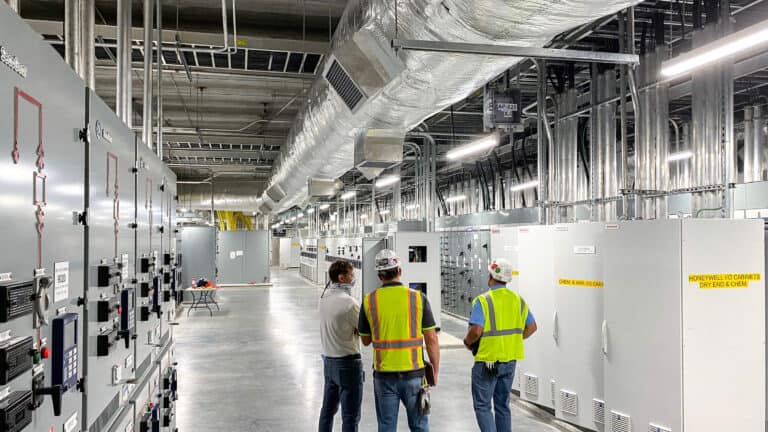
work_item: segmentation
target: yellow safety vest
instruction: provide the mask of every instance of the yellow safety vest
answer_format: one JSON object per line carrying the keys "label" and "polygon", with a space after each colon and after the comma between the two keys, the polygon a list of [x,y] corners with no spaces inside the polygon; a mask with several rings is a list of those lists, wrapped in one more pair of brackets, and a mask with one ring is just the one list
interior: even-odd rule
{"label": "yellow safety vest", "polygon": [[406,372],[424,368],[422,347],[423,343],[422,323],[423,305],[421,293],[415,290],[399,285],[380,288],[366,295],[364,299],[364,306],[371,329],[374,354],[374,370],[381,372]]}
{"label": "yellow safety vest", "polygon": [[476,361],[491,362],[506,362],[524,359],[523,332],[528,313],[528,307],[523,299],[514,292],[508,289],[502,288],[489,291],[475,299],[481,304],[485,318],[483,332],[475,359]]}

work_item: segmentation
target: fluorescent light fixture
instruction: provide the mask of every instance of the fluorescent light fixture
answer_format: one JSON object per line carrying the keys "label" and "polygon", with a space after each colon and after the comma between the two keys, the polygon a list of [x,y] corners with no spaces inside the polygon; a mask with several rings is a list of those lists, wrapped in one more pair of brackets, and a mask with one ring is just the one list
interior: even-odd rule
{"label": "fluorescent light fixture", "polygon": [[323,204],[321,205],[320,205],[319,209],[321,210],[325,210],[330,208],[330,204]]}
{"label": "fluorescent light fixture", "polygon": [[668,159],[669,162],[673,162],[685,160],[689,159],[693,157],[693,153],[690,151],[680,151],[682,152],[673,153],[669,154]]}
{"label": "fluorescent light fixture", "polygon": [[313,208],[309,208],[307,211],[308,214],[313,214],[315,211],[315,209]]}
{"label": "fluorescent light fixture", "polygon": [[297,215],[297,219],[298,217],[299,219],[304,217],[304,213],[300,213]]}
{"label": "fluorescent light fixture", "polygon": [[445,201],[447,203],[452,203],[462,201],[466,199],[466,196],[464,195],[457,195],[446,198]]}
{"label": "fluorescent light fixture", "polygon": [[518,184],[511,187],[510,189],[512,192],[516,192],[525,190],[537,187],[540,183],[536,180],[532,181],[530,181]]}
{"label": "fluorescent light fixture", "polygon": [[671,77],[690,72],[695,69],[738,54],[768,42],[768,21],[762,22],[726,36],[662,63],[661,75],[667,77]]}
{"label": "fluorescent light fixture", "polygon": [[394,175],[392,176],[382,177],[375,182],[375,186],[378,188],[381,188],[389,186],[394,184],[401,180],[400,179],[399,177]]}
{"label": "fluorescent light fixture", "polygon": [[390,213],[390,210],[388,209],[384,209],[379,212],[380,215],[386,215]]}
{"label": "fluorescent light fixture", "polygon": [[366,219],[368,218],[367,214],[363,214],[359,217],[362,219]]}
{"label": "fluorescent light fixture", "polygon": [[416,209],[420,207],[418,204],[410,204],[405,207],[407,211],[408,210],[412,210]]}
{"label": "fluorescent light fixture", "polygon": [[498,145],[499,141],[499,138],[497,134],[493,134],[477,140],[449,151],[445,156],[450,160],[454,160],[462,158],[466,156],[488,150]]}
{"label": "fluorescent light fixture", "polygon": [[181,208],[177,210],[182,213],[185,213],[189,210],[185,208]]}
{"label": "fluorescent light fixture", "polygon": [[253,211],[252,214],[252,216],[256,216],[257,212],[255,211]]}
{"label": "fluorescent light fixture", "polygon": [[341,197],[339,197],[343,200],[347,200],[350,199],[356,195],[356,191],[352,190],[350,190],[341,195]]}

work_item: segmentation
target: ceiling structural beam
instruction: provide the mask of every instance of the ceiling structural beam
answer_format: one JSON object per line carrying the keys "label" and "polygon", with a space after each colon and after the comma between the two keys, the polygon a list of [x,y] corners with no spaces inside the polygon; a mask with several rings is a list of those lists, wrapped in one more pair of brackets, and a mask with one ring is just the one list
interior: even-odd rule
{"label": "ceiling structural beam", "polygon": [[[317,77],[312,74],[308,74],[285,72],[277,72],[220,68],[196,66],[190,65],[191,73],[193,77],[197,76],[202,77],[220,77],[229,76],[267,78],[271,78],[281,80],[292,79],[306,81],[313,81]],[[187,71],[183,65],[174,65],[164,64],[164,72],[180,74],[186,77]],[[116,70],[115,64],[106,64],[99,62],[96,66],[96,70]],[[138,63],[134,63],[133,71],[143,71],[143,67]]]}
{"label": "ceiling structural beam", "polygon": [[[247,36],[238,34],[238,47],[266,51],[294,51],[318,54],[324,54],[328,52],[329,42],[296,39],[276,38]],[[217,47],[222,45],[222,33],[197,32],[169,30],[162,30],[162,39],[164,48],[175,49],[178,43],[200,45],[204,47]],[[38,33],[48,35],[63,35],[63,23],[59,21],[39,20],[27,19],[26,22]],[[118,30],[116,26],[106,25],[95,25],[96,34],[108,39],[117,39]],[[144,38],[143,29],[139,27],[132,27],[132,40],[141,42]]]}
{"label": "ceiling structural beam", "polygon": [[391,46],[396,50],[403,50],[450,53],[529,58],[535,59],[568,61],[592,63],[601,63],[639,65],[639,56],[629,54],[549,48],[529,47],[489,44],[477,44],[453,42],[418,40],[406,40],[394,39]]}

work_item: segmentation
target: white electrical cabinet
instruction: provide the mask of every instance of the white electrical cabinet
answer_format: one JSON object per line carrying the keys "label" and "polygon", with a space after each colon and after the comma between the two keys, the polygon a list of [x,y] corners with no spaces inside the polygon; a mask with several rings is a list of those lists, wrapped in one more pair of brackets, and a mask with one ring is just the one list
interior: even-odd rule
{"label": "white electrical cabinet", "polygon": [[645,431],[654,432],[761,432],[765,430],[765,330],[764,237],[762,220],[685,220],[624,222],[604,225],[604,311],[605,320],[603,340],[606,413],[606,430],[613,432]]}
{"label": "white electrical cabinet", "polygon": [[283,269],[300,267],[300,257],[301,247],[300,240],[297,238],[280,238],[279,249],[279,266]]}
{"label": "white electrical cabinet", "polygon": [[536,318],[539,332],[525,341],[525,359],[518,363],[517,371],[520,381],[520,392],[523,399],[548,408],[554,408],[557,395],[557,384],[554,380],[558,351],[552,336],[554,330],[555,312],[555,293],[553,231],[552,226],[531,226],[518,228],[519,258],[519,292]]}
{"label": "white electrical cabinet", "polygon": [[[553,227],[552,237],[554,250],[555,308],[552,318],[553,328],[551,333],[543,331],[530,339],[548,339],[555,343],[557,352],[553,379],[556,384],[555,411],[557,417],[576,425],[592,430],[603,431],[605,405],[604,396],[602,352],[603,293],[604,289],[603,272],[604,251],[601,244],[603,223],[557,225]],[[542,315],[539,320],[543,321],[548,318]],[[536,312],[541,307],[536,303]]]}
{"label": "white electrical cabinet", "polygon": [[388,239],[388,247],[394,251],[400,259],[403,273],[402,282],[411,288],[425,293],[431,307],[438,327],[441,327],[441,286],[440,233],[434,232],[393,232]]}

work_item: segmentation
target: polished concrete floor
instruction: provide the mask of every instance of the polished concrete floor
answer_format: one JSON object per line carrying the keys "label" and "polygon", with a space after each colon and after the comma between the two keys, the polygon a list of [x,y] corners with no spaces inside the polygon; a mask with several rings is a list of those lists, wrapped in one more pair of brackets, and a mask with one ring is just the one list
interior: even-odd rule
{"label": "polished concrete floor", "polygon": [[[316,310],[321,288],[308,284],[294,270],[280,271],[274,269],[273,274],[274,287],[268,288],[247,287],[237,288],[224,288],[217,294],[222,310],[210,317],[207,311],[192,311],[188,319],[185,311],[181,316],[180,325],[175,327],[176,356],[179,363],[180,395],[177,407],[177,424],[180,432],[305,432],[317,430],[316,422],[322,401],[323,379]],[[478,430],[475,422],[469,386],[472,357],[468,351],[457,347],[442,350],[440,382],[432,393],[433,411],[430,420],[431,431],[461,432]],[[513,402],[514,431],[546,432],[559,431],[548,420],[535,417]],[[376,421],[371,374],[367,372],[361,431],[376,431]],[[399,430],[407,431],[405,412],[401,410]],[[454,332],[462,328],[462,323],[455,322],[443,326]],[[370,348],[365,348],[364,363],[371,364]],[[339,418],[335,430],[340,430]]]}

